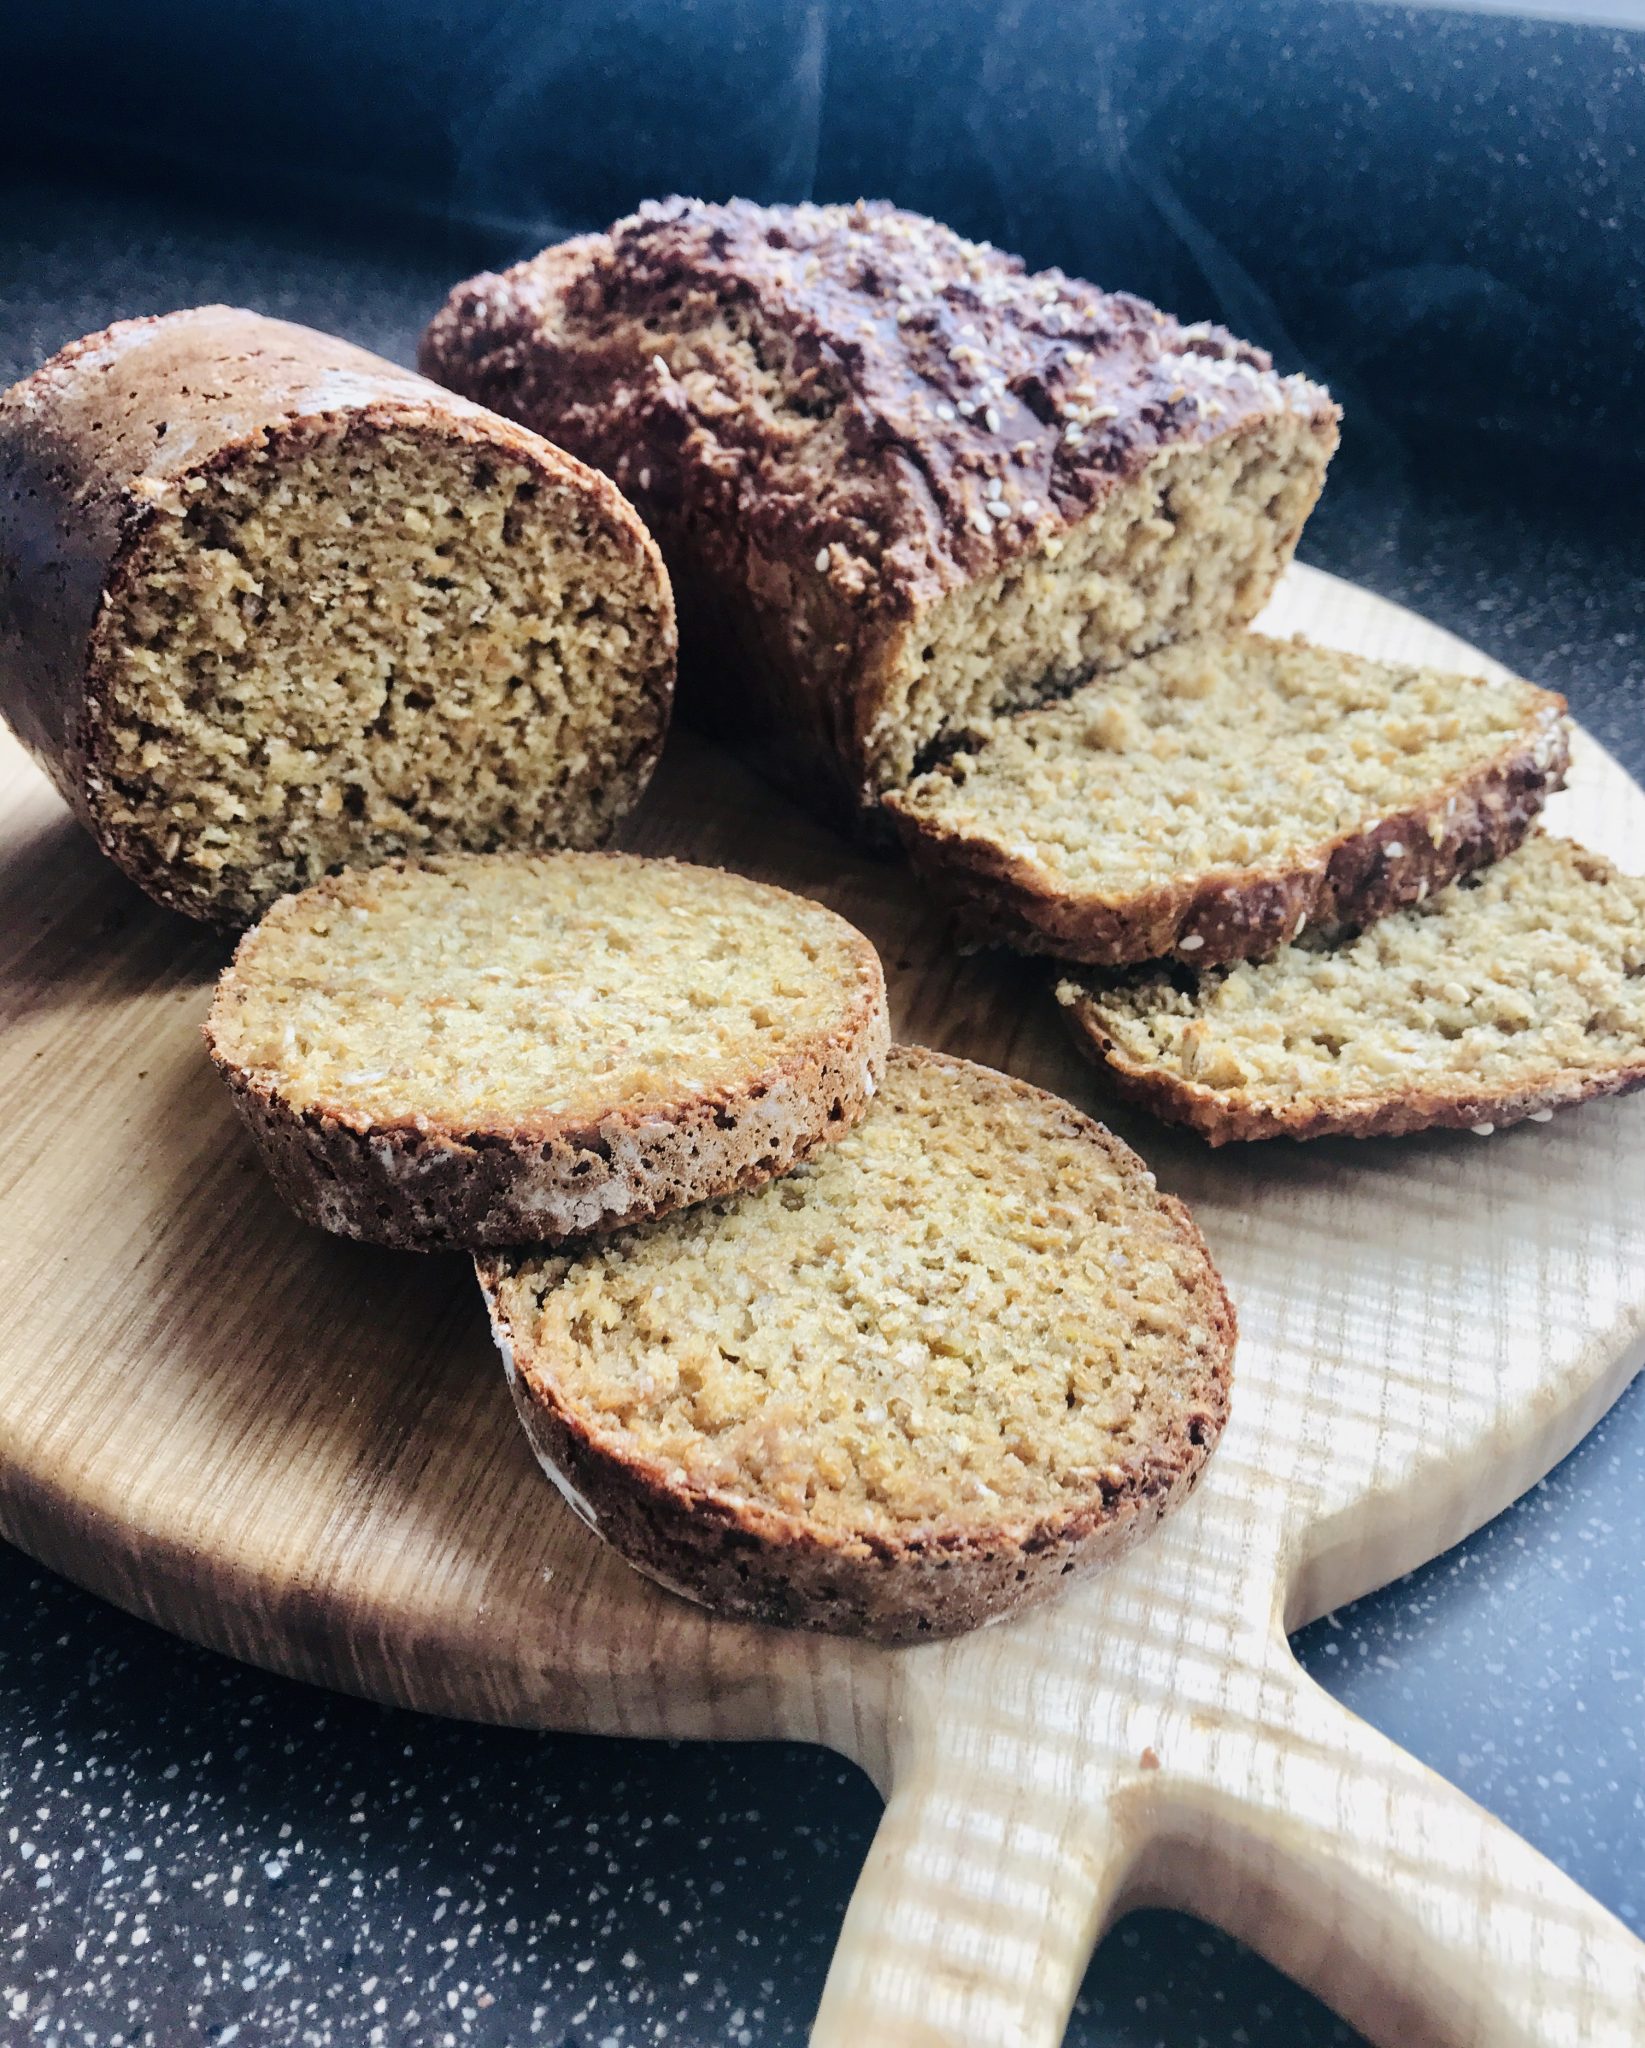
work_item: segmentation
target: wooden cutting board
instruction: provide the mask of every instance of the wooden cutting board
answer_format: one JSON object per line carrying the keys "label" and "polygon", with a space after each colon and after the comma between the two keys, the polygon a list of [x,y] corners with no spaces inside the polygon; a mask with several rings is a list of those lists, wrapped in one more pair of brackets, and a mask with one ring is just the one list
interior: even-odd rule
{"label": "wooden cutting board", "polygon": [[[1596,2048],[1645,2038],[1645,1949],[1543,1858],[1316,1688],[1291,1658],[1285,1632],[1431,1557],[1514,1499],[1590,1428],[1645,1357],[1645,1095],[1499,1134],[1210,1151],[1118,1112],[1067,1042],[1040,969],[990,956],[961,960],[902,868],[861,859],[713,751],[681,735],[630,841],[763,875],[823,898],[871,933],[886,960],[901,1035],[999,1065],[1107,1114],[1194,1206],[1241,1312],[1233,1421],[1195,1500],[1134,1557],[1022,1621],[949,1644],[898,1652],[714,1621],[627,1571],[565,1511],[524,1448],[466,1262],[378,1253],[306,1232],[264,1184],[198,1033],[224,944],[149,906],[100,859],[9,740],[0,758],[0,1530],[48,1566],[166,1627],[250,1661],[382,1700],[477,1719],[648,1736],[787,1737],[826,1743],[866,1765],[889,1804],[846,1920],[815,2032],[828,2048],[1055,2044],[1096,1938],[1140,1902],[1184,1906],[1246,1939],[1381,2044]],[[1440,631],[1328,577],[1296,570],[1266,621],[1372,653],[1489,666]],[[1552,820],[1634,868],[1645,858],[1645,794],[1588,742]]]}

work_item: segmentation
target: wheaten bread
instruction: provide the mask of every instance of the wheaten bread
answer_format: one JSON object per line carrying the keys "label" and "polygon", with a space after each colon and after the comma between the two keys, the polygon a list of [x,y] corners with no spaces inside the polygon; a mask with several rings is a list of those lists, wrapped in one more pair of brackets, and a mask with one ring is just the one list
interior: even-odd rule
{"label": "wheaten bread", "polygon": [[520,1412],[542,1462],[576,1512],[633,1564],[671,1588],[726,1614],[900,1641],[945,1634],[1005,1616],[1134,1543],[1192,1489],[1226,1419],[1235,1329],[1233,1313],[1195,1225],[1123,1144],[1061,1100],[981,1067],[899,1046],[873,1109],[844,1140],[755,1194],[707,1206],[560,1254],[521,1249],[477,1262]]}
{"label": "wheaten bread", "polygon": [[1035,702],[1171,640],[1250,620],[1272,590],[1318,493],[1337,432],[1337,409],[1317,385],[1275,375],[1267,355],[1206,324],[1185,326],[1140,300],[1046,271],[888,205],[765,207],[674,199],[455,291],[426,334],[421,361],[431,376],[537,428],[615,477],[656,531],[676,581],[696,708],[814,801],[828,788],[869,821],[879,793],[907,782],[932,748],[991,712]]}
{"label": "wheaten bread", "polygon": [[1357,934],[1312,933],[1262,964],[1238,963],[1198,974],[1170,965],[1113,981],[1065,980],[1057,989],[1084,1046],[1105,1062],[1119,1091],[1171,1121],[1188,1124],[1215,1145],[1244,1138],[1393,1135],[1437,1126],[1490,1131],[1597,1096],[1645,1085],[1645,880],[1623,875],[1602,857],[1555,836],[1537,835],[1503,861]]}
{"label": "wheaten bread", "polygon": [[1563,699],[1522,682],[1493,683],[1236,632],[1164,649],[1052,705],[987,722],[953,758],[885,799],[916,865],[954,907],[970,936],[1108,967],[1176,954],[1197,966],[1269,953],[1313,923],[1367,924],[1507,852],[1524,838],[1549,793],[1560,786],[1569,755]]}
{"label": "wheaten bread", "polygon": [[596,1233],[769,1179],[861,1117],[884,1068],[888,1029],[881,965],[869,941],[823,906],[720,871],[616,854],[458,855],[341,874],[277,904],[242,942],[221,982],[205,1029],[209,1045],[281,1191],[304,1218],[334,1232],[416,1250],[486,1246]]}
{"label": "wheaten bread", "polygon": [[277,896],[334,868],[404,853],[601,842],[643,789],[662,743],[672,692],[675,640],[671,593],[654,544],[611,483],[530,433],[342,341],[246,312],[212,307],[123,323],[72,345],[0,399],[0,708],[107,853],[155,898],[192,916],[242,926]]}

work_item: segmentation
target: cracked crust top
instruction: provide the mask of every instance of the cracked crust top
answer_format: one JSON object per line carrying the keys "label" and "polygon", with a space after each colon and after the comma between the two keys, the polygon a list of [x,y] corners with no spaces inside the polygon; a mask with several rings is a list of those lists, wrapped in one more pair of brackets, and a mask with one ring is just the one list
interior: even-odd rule
{"label": "cracked crust top", "polygon": [[[557,246],[501,275],[482,275],[457,288],[426,334],[421,359],[428,372],[533,424],[547,422],[644,500],[679,488],[670,450],[693,456],[692,508],[732,546],[749,523],[767,556],[809,562],[826,548],[828,581],[865,612],[908,617],[940,595],[983,577],[1082,519],[1165,449],[1204,444],[1277,413],[1292,413],[1334,440],[1337,412],[1326,391],[1299,376],[1276,376],[1269,355],[1208,322],[1185,324],[1135,296],[1104,291],[1054,269],[1031,273],[1021,259],[885,203],[767,208],[737,199],[720,206],[676,198],[647,204],[608,232]],[[757,365],[781,384],[781,400],[706,388],[689,337],[756,308],[763,333],[783,336],[785,360]],[[836,460],[793,489],[791,413],[838,421]],[[656,475],[640,476],[647,441],[662,449]]]}
{"label": "cracked crust top", "polygon": [[452,856],[341,874],[278,903],[245,939],[223,977],[205,1030],[209,1047],[282,1192],[305,1219],[339,1233],[415,1250],[553,1241],[606,1230],[767,1180],[846,1132],[864,1112],[882,1074],[889,1034],[883,973],[871,943],[824,906],[721,871],[625,854]]}

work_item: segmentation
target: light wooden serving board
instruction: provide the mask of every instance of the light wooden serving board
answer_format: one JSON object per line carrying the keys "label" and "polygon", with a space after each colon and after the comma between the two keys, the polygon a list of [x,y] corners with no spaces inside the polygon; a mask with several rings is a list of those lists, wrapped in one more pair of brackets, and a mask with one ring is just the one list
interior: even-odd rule
{"label": "light wooden serving board", "polygon": [[[1645,1095],[1499,1134],[1210,1151],[1125,1115],[1112,1119],[1195,1209],[1237,1303],[1242,1327],[1232,1422],[1194,1501],[1131,1559],[1023,1620],[949,1644],[896,1652],[710,1620],[606,1555],[539,1476],[516,1426],[467,1262],[382,1254],[306,1232],[266,1186],[205,1058],[198,1029],[226,945],[149,906],[98,857],[9,740],[0,775],[0,1530],[49,1566],[161,1625],[254,1662],[386,1701],[478,1719],[649,1736],[799,1737],[859,1759],[889,1802],[845,1924],[814,2035],[827,2048],[997,2048],[1058,2042],[1094,1940],[1139,1902],[1183,1906],[1241,1935],[1381,2044],[1597,2048],[1645,2039],[1645,1949],[1545,1860],[1314,1686],[1292,1659],[1286,1631],[1426,1560],[1503,1507],[1566,1452],[1616,1397],[1645,1356]],[[681,735],[630,840],[770,877],[826,900],[871,933],[886,960],[901,1035],[996,1064],[1111,1115],[1099,1079],[1072,1051],[1039,969],[989,955],[962,961],[902,868],[861,859],[717,754]],[[1374,653],[1483,665],[1447,635],[1327,577],[1296,570],[1267,621]],[[1629,866],[1645,861],[1645,794],[1586,742],[1553,820]]]}

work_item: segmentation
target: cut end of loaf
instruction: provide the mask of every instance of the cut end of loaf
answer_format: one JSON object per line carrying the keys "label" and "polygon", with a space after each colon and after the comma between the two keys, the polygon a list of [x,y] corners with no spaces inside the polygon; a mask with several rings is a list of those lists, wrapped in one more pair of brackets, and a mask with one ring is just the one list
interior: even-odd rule
{"label": "cut end of loaf", "polygon": [[246,924],[276,897],[337,868],[409,853],[600,843],[639,796],[660,748],[673,683],[673,614],[665,577],[639,526],[595,481],[558,456],[540,465],[518,447],[401,418],[354,417],[285,427],[180,482],[156,501],[118,562],[92,647],[91,805],[104,844],[163,901],[216,923]]}
{"label": "cut end of loaf", "polygon": [[481,1265],[524,1419],[543,1459],[602,1535],[645,1571],[723,1612],[908,1641],[975,1625],[1039,1598],[1139,1537],[1192,1486],[1226,1418],[1234,1320],[1198,1232],[1129,1150],[1062,1101],[968,1063],[898,1047],[876,1104],[850,1136],[759,1194],[693,1211],[563,1256],[511,1252]]}
{"label": "cut end of loaf", "polygon": [[1088,517],[1006,567],[941,599],[897,648],[866,743],[871,783],[877,794],[903,787],[925,764],[996,715],[1063,696],[1082,682],[1166,645],[1249,622],[1270,597],[1318,496],[1335,439],[1335,424],[1290,411],[1272,414],[1241,434],[1169,453],[1117,489]]}

